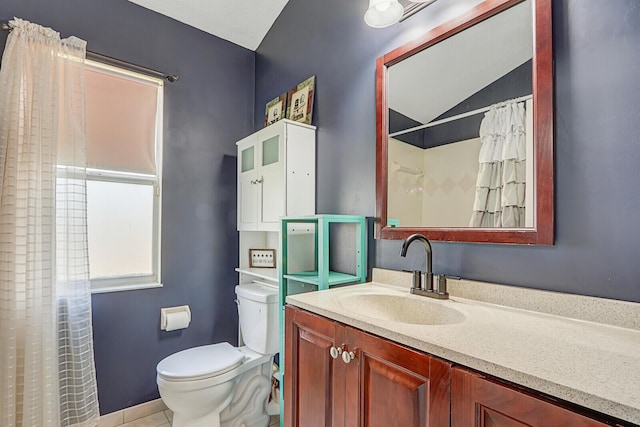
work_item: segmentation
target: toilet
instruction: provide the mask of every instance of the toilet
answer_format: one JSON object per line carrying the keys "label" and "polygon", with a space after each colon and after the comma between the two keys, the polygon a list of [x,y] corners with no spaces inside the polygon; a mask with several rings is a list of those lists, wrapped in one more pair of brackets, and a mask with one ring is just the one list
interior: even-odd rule
{"label": "toilet", "polygon": [[213,427],[224,426],[267,427],[270,418],[267,412],[267,401],[271,391],[272,356],[280,350],[278,288],[256,283],[235,286],[241,333],[245,346],[235,347],[226,342],[190,348],[173,354],[160,361],[157,366],[157,382],[160,395],[167,407],[173,411],[173,427]]}

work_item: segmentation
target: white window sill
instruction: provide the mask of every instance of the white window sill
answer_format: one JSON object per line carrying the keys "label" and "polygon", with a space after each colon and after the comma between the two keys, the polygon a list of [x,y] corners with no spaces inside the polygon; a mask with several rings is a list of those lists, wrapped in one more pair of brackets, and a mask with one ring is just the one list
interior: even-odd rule
{"label": "white window sill", "polygon": [[126,291],[146,289],[157,288],[163,287],[163,283],[144,283],[142,284],[126,284],[110,285],[96,286],[91,288],[91,294],[109,293],[114,292]]}

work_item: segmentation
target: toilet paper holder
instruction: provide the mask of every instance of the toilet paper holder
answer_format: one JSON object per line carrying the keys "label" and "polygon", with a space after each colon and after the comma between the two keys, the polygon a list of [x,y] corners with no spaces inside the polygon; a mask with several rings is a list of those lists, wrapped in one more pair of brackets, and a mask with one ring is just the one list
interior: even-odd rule
{"label": "toilet paper holder", "polygon": [[174,330],[187,328],[189,326],[191,319],[191,312],[188,305],[186,305],[173,307],[161,308],[161,330],[171,331]]}

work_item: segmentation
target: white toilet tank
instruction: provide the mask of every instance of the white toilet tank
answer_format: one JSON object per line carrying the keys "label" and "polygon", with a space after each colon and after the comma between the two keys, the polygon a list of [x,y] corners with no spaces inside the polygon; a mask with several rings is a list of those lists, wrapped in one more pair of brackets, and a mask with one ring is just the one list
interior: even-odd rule
{"label": "white toilet tank", "polygon": [[279,322],[279,294],[277,288],[255,283],[235,286],[235,291],[237,296],[240,327],[245,345],[260,354],[274,354],[280,351]]}

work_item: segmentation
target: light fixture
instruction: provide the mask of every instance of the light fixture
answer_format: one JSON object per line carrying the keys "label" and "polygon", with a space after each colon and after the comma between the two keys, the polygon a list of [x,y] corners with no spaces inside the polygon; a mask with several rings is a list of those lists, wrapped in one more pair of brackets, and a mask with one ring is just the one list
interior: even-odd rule
{"label": "light fixture", "polygon": [[396,0],[369,0],[369,7],[365,14],[364,18],[367,25],[376,28],[382,28],[387,27],[398,22],[403,15],[404,9],[402,5]]}

